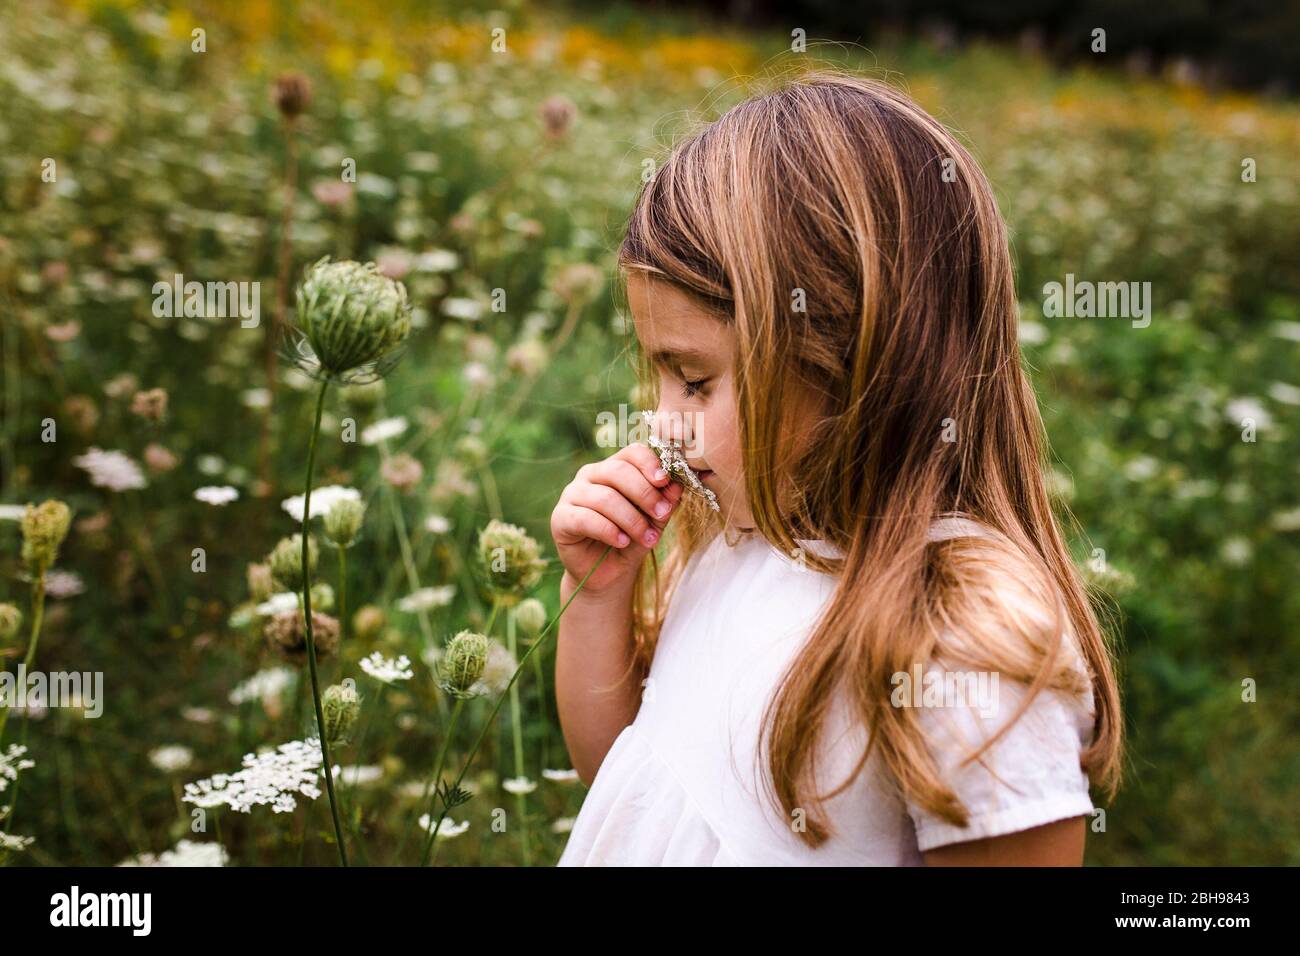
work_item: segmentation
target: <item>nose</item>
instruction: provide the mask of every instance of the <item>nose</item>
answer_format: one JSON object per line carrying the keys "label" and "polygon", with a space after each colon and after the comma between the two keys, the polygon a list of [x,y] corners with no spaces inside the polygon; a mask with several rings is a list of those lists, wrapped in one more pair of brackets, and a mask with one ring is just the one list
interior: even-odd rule
{"label": "nose", "polygon": [[675,407],[669,402],[661,402],[656,411],[656,435],[662,440],[677,444],[689,463],[701,453],[700,441],[702,421],[699,420],[700,412],[692,410],[683,410]]}

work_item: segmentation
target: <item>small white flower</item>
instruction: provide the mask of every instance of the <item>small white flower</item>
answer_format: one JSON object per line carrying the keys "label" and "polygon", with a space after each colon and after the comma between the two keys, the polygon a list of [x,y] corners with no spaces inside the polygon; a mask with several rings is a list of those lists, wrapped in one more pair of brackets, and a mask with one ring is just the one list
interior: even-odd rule
{"label": "small white flower", "polygon": [[545,779],[560,783],[571,783],[579,780],[578,772],[574,769],[543,769],[542,774]]}
{"label": "small white flower", "polygon": [[0,505],[0,520],[4,520],[21,521],[24,515],[26,510],[24,505]]}
{"label": "small white flower", "polygon": [[408,613],[416,613],[450,604],[455,594],[455,585],[445,585],[438,587],[428,587],[422,588],[399,600],[397,606],[399,610]]}
{"label": "small white flower", "polygon": [[22,756],[27,752],[27,747],[12,743],[5,751],[0,751],[0,793],[8,787],[9,783],[16,780],[20,771],[29,769],[35,766],[33,761]]}
{"label": "small white flower", "polygon": [[503,789],[512,794],[519,795],[525,795],[534,791],[537,787],[537,783],[521,775],[520,777],[510,778],[502,782]]}
{"label": "small white flower", "polygon": [[312,737],[283,744],[274,750],[244,756],[242,769],[231,774],[221,774],[185,785],[182,800],[203,808],[227,806],[236,812],[249,813],[254,806],[269,805],[275,813],[289,813],[297,808],[296,794],[315,801],[322,793],[316,782],[324,765],[318,738]]}
{"label": "small white flower", "polygon": [[409,428],[409,421],[404,417],[399,416],[382,419],[368,426],[361,433],[360,440],[363,445],[373,446],[402,435]]}
{"label": "small white flower", "polygon": [[1226,563],[1233,566],[1242,566],[1249,562],[1253,553],[1253,548],[1248,540],[1239,536],[1235,536],[1226,540],[1221,547],[1220,552],[1221,556]]}
{"label": "small white flower", "polygon": [[455,270],[459,265],[459,256],[453,251],[441,249],[433,249],[420,254],[415,258],[415,270],[423,272],[449,272]]}
{"label": "small white flower", "polygon": [[434,534],[444,534],[451,530],[451,522],[445,516],[437,514],[431,514],[426,518],[424,526],[427,531]]}
{"label": "small white flower", "polygon": [[1284,404],[1295,405],[1300,405],[1300,388],[1285,382],[1274,382],[1269,389],[1269,395],[1276,401]]}
{"label": "small white flower", "polygon": [[494,381],[492,371],[482,362],[469,362],[462,368],[462,376],[466,384],[473,388],[485,388],[491,386]]}
{"label": "small white flower", "polygon": [[192,751],[185,746],[173,744],[161,746],[150,751],[149,758],[155,767],[165,772],[174,772],[185,769],[191,764],[193,757]]}
{"label": "small white flower", "polygon": [[1227,404],[1225,411],[1228,420],[1239,427],[1243,421],[1248,419],[1252,421],[1257,428],[1266,429],[1272,422],[1272,418],[1268,412],[1258,400],[1252,397],[1243,397],[1234,399]]}
{"label": "small white flower", "polygon": [[[442,820],[437,833],[437,838],[448,838],[457,836],[466,831],[470,825],[468,820],[463,821],[459,824],[455,824],[451,818],[447,817]],[[427,832],[432,831],[434,823],[431,817],[428,813],[420,815],[419,824],[421,829]]]}
{"label": "small white flower", "polygon": [[215,719],[215,714],[211,709],[202,707],[186,707],[181,710],[182,718],[193,723],[204,724],[212,723]]}
{"label": "small white flower", "polygon": [[35,838],[17,835],[11,835],[0,830],[0,848],[17,852],[23,851],[34,842]]}
{"label": "small white flower", "polygon": [[413,679],[414,673],[410,666],[410,660],[404,654],[395,660],[386,658],[377,651],[360,661],[360,666],[363,671],[375,679],[387,684]]}
{"label": "small white flower", "polygon": [[299,601],[297,594],[290,592],[279,592],[271,595],[266,601],[256,605],[255,609],[258,614],[264,616],[273,616],[298,609]]}
{"label": "small white flower", "polygon": [[138,464],[123,452],[114,450],[106,451],[93,446],[87,453],[73,458],[73,463],[87,472],[93,485],[107,488],[113,491],[121,491],[141,489],[148,485]]}
{"label": "small white flower", "polygon": [[194,498],[199,501],[215,506],[223,506],[238,499],[239,493],[235,487],[227,486],[206,486],[195,489]]}
{"label": "small white flower", "polygon": [[[312,489],[311,502],[311,517],[324,516],[339,500],[361,501],[361,494],[357,489],[335,485]],[[296,495],[284,500],[281,507],[296,521],[302,522],[305,495]]]}
{"label": "small white flower", "polygon": [[269,698],[277,697],[286,689],[291,686],[297,676],[297,672],[287,667],[277,667],[260,671],[238,685],[229,695],[229,702],[235,706],[251,700],[265,701]]}
{"label": "small white flower", "polygon": [[576,819],[572,817],[562,817],[553,821],[551,827],[552,832],[558,834],[562,834],[571,832]]}
{"label": "small white flower", "polygon": [[449,297],[442,302],[442,312],[449,317],[472,321],[478,320],[483,315],[483,304],[478,300],[462,297]]}
{"label": "small white flower", "polygon": [[[377,765],[355,766],[342,766],[336,765],[334,771],[335,780],[352,787],[370,784],[380,779],[383,775],[383,768]],[[320,776],[324,776],[323,769]]]}
{"label": "small white flower", "polygon": [[262,409],[270,407],[270,393],[268,389],[264,388],[252,388],[244,391],[241,395],[242,404],[251,409]]}
{"label": "small white flower", "polygon": [[83,579],[74,572],[59,570],[48,571],[45,580],[45,589],[47,597],[54,599],[63,599],[83,593],[85,589]]}
{"label": "small white flower", "polygon": [[150,853],[144,853],[117,864],[118,867],[221,867],[226,865],[229,858],[225,849],[219,843],[205,843],[181,839],[175,848],[157,855]]}

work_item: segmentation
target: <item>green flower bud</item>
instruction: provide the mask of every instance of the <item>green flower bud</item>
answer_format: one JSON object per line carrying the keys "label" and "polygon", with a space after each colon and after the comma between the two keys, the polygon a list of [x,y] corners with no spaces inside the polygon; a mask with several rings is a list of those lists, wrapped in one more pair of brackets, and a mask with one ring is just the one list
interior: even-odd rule
{"label": "green flower bud", "polygon": [[327,612],[333,609],[335,602],[335,594],[333,589],[327,582],[318,582],[311,587],[311,599],[313,611],[318,610]]}
{"label": "green flower bud", "polygon": [[21,522],[22,545],[21,556],[29,572],[35,577],[41,576],[56,560],[59,548],[66,536],[70,525],[71,513],[67,505],[57,499],[49,499],[38,506],[28,505]]}
{"label": "green flower bud", "polygon": [[341,548],[350,547],[355,541],[363,522],[366,509],[365,502],[340,498],[325,515],[323,520],[325,537],[334,545]]}
{"label": "green flower bud", "polygon": [[357,719],[360,711],[360,699],[354,685],[350,682],[331,686],[323,693],[321,703],[327,740],[331,745],[344,740]]}
{"label": "green flower bud", "polygon": [[[300,533],[281,539],[268,558],[273,578],[283,588],[296,592],[302,592],[306,580],[302,563],[302,537]],[[314,574],[318,559],[318,549],[313,537],[308,537],[308,570]]]}
{"label": "green flower bud", "polygon": [[480,532],[477,553],[479,571],[485,589],[493,602],[504,607],[510,607],[518,603],[540,580],[547,562],[540,558],[538,543],[520,527],[494,519]]}
{"label": "green flower bud", "polygon": [[376,367],[405,341],[411,329],[411,310],[404,285],[382,275],[374,263],[363,264],[353,261],[332,262],[325,256],[311,267],[297,290],[297,322],[312,354],[303,359],[313,359],[318,367],[307,369],[325,378],[337,379],[364,367]]}
{"label": "green flower bud", "polygon": [[253,601],[260,603],[266,601],[272,593],[274,586],[270,565],[266,563],[250,563],[247,567],[247,579],[250,595]]}
{"label": "green flower bud", "polygon": [[540,633],[547,623],[547,612],[543,603],[535,598],[529,598],[522,601],[513,611],[517,624],[526,637],[535,637]]}
{"label": "green flower bud", "polygon": [[22,625],[23,616],[20,610],[12,603],[0,603],[0,643],[7,643],[17,635]]}
{"label": "green flower bud", "polygon": [[439,685],[446,693],[459,699],[468,699],[479,695],[479,690],[475,688],[483,673],[487,658],[489,642],[487,636],[464,629],[453,638],[438,661]]}

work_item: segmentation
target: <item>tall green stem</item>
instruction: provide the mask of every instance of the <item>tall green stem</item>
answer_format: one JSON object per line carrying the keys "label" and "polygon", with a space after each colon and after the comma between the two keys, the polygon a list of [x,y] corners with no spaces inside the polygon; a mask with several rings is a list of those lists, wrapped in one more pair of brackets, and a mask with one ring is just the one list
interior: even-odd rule
{"label": "tall green stem", "polygon": [[301,534],[303,582],[303,602],[305,618],[305,631],[311,684],[325,774],[327,790],[341,865],[349,866],[334,784],[334,775],[325,727],[315,648],[311,604],[311,577],[308,556],[310,512],[310,501],[317,444],[328,381],[322,381],[318,395],[309,448],[305,485]]}
{"label": "tall green stem", "polygon": [[[518,663],[507,689],[514,686],[527,661],[543,644],[543,640],[559,620],[567,608],[581,591],[587,581],[608,555],[613,548],[612,544],[607,546],[597,561],[579,583],[573,592],[554,617],[538,636],[536,640]],[[502,705],[507,695],[504,691],[498,698],[492,710],[485,721],[453,785],[453,791],[458,788]],[[432,832],[436,834],[448,810],[444,801],[444,809]],[[426,848],[426,859],[431,864],[436,862],[436,851],[429,860],[427,850],[433,844],[431,839]],[[421,865],[427,865],[423,859]]]}
{"label": "tall green stem", "polygon": [[[522,734],[522,718],[518,683],[512,682],[510,689],[512,734],[516,779],[521,785],[527,780],[524,766]],[[521,829],[522,851],[523,866],[531,866],[531,859],[526,810],[526,794],[522,791],[516,795]],[[506,613],[507,646],[512,657],[518,660],[517,639],[514,613]]]}
{"label": "tall green stem", "polygon": [[338,580],[338,599],[340,634],[340,646],[345,646],[348,632],[348,624],[346,600],[346,547],[338,547],[338,563],[339,567]]}

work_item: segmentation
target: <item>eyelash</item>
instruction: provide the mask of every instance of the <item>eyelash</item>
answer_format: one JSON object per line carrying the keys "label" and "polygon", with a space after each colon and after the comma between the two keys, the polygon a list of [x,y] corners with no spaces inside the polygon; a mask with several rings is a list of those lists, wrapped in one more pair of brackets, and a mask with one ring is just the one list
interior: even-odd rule
{"label": "eyelash", "polygon": [[698,396],[701,392],[703,386],[707,383],[708,379],[694,381],[683,381],[682,394],[689,399]]}

